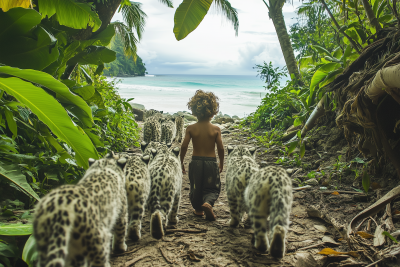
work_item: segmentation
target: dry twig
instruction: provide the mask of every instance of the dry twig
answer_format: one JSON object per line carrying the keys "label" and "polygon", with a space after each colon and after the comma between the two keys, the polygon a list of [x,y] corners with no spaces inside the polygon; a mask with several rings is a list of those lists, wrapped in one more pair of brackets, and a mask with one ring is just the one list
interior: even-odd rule
{"label": "dry twig", "polygon": [[151,257],[151,255],[144,255],[140,256],[136,258],[125,263],[125,267],[128,267],[143,259],[147,257]]}
{"label": "dry twig", "polygon": [[172,264],[175,262],[171,260],[165,255],[165,254],[162,248],[160,246],[159,249],[161,253],[164,258],[168,263]]}

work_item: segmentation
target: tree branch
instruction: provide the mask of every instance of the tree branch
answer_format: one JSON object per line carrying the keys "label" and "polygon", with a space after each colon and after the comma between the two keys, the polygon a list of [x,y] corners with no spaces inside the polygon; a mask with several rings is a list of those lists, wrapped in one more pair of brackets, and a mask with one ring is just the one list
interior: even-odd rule
{"label": "tree branch", "polygon": [[361,52],[359,50],[357,43],[349,36],[343,31],[340,31],[340,26],[334,17],[329,8],[324,0],[320,0],[323,5],[324,5],[325,9],[328,13],[331,18],[331,19],[337,28],[340,33],[341,33],[348,39],[352,46],[356,51],[359,55]]}

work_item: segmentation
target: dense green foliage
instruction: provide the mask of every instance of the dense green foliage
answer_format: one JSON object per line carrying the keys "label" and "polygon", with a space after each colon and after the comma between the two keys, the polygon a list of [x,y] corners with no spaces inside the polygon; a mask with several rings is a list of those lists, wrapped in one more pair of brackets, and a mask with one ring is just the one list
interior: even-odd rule
{"label": "dense green foliage", "polygon": [[[297,126],[305,122],[319,101],[324,98],[325,109],[335,110],[336,106],[334,93],[325,93],[325,87],[352,62],[357,59],[359,51],[374,40],[376,31],[369,22],[361,1],[347,1],[343,2],[333,1],[325,1],[329,10],[341,28],[339,29],[327,12],[322,1],[311,1],[303,3],[297,11],[297,22],[290,27],[290,35],[293,49],[298,53],[297,57],[302,78],[302,86],[292,81],[285,84],[279,83],[279,79],[284,75],[285,71],[274,67],[270,64],[265,63],[261,66],[256,66],[262,79],[267,83],[266,89],[268,92],[257,110],[248,117],[244,123],[250,126],[253,131],[260,129],[274,129],[283,131],[292,125]],[[388,6],[388,2],[381,0],[373,0],[371,4],[374,13],[382,27],[392,27],[397,21]],[[351,42],[356,43],[354,47]]]}
{"label": "dense green foliage", "polygon": [[[128,103],[118,95],[114,81],[107,80],[101,73],[104,63],[112,62],[116,57],[116,52],[106,47],[115,35],[115,25],[111,24],[100,32],[93,35],[87,40],[77,41],[70,37],[77,31],[61,25],[64,21],[62,16],[50,19],[44,18],[46,14],[52,16],[51,6],[41,14],[37,10],[18,7],[12,8],[5,12],[0,9],[0,19],[2,27],[0,34],[2,38],[0,56],[0,103],[0,187],[1,202],[5,199],[18,199],[23,201],[26,208],[56,185],[77,182],[88,165],[88,158],[98,158],[111,150],[121,151],[130,146],[137,145],[138,129]],[[75,28],[91,25],[97,27],[96,13],[89,9],[86,24],[66,25]],[[68,77],[64,77],[69,68]],[[10,186],[18,190],[9,190]]]}
{"label": "dense green foliage", "polygon": [[111,49],[116,52],[116,60],[110,63],[105,64],[104,75],[109,76],[143,76],[147,73],[146,71],[145,64],[139,56],[136,57],[136,61],[131,57],[124,55],[123,44],[120,38],[116,37],[111,44]]}

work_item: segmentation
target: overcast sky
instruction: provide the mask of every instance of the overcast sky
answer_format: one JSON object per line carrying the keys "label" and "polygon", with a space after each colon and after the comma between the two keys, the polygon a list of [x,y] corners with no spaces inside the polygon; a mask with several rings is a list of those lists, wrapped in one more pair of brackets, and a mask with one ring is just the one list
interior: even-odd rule
{"label": "overcast sky", "polygon": [[[284,66],[284,60],[272,21],[268,16],[268,10],[262,0],[230,0],[231,5],[238,10],[239,22],[239,34],[236,36],[232,25],[212,7],[199,26],[183,40],[176,41],[173,31],[175,10],[183,0],[173,0],[174,8],[168,8],[157,0],[142,0],[142,8],[148,16],[144,34],[141,42],[138,47],[138,54],[144,61],[149,74],[208,74],[231,75],[252,75],[256,73],[253,65],[271,61],[276,66]],[[283,12],[287,27],[295,22],[295,10],[300,4],[296,1],[293,7],[290,3],[284,5]],[[117,13],[112,20],[122,20],[122,15]]]}

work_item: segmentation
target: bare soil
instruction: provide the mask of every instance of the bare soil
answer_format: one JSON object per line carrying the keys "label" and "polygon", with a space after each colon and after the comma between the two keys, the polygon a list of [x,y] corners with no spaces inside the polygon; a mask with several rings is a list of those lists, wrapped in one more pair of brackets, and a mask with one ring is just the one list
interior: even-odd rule
{"label": "bare soil", "polygon": [[[230,266],[338,266],[339,262],[352,261],[350,255],[342,255],[334,257],[316,254],[327,246],[337,251],[349,251],[347,244],[333,226],[320,219],[309,217],[306,209],[311,205],[318,205],[344,225],[349,222],[356,214],[376,201],[376,194],[383,195],[398,183],[391,169],[376,177],[371,174],[371,182],[375,182],[376,191],[372,191],[368,195],[352,194],[357,189],[362,189],[361,178],[355,179],[352,171],[339,174],[335,171],[329,180],[327,174],[318,178],[318,183],[304,190],[295,191],[292,212],[290,219],[291,223],[286,243],[287,253],[283,259],[277,260],[252,248],[251,241],[253,231],[242,224],[237,228],[231,228],[228,224],[230,217],[229,207],[225,190],[225,175],[226,165],[221,175],[222,190],[219,198],[216,202],[214,208],[217,220],[213,222],[206,221],[204,217],[195,216],[189,200],[189,180],[187,175],[183,175],[182,198],[178,215],[179,221],[175,228],[175,232],[170,232],[160,241],[153,239],[150,234],[148,213],[143,222],[142,240],[136,242],[128,241],[128,252],[122,255],[113,255],[111,262],[113,266]],[[342,133],[337,128],[329,129],[321,127],[312,135],[307,144],[307,151],[300,168],[292,162],[282,166],[292,174],[293,187],[302,186],[310,178],[305,175],[312,170],[318,172],[337,163],[338,156],[342,155],[341,163],[343,162],[347,151],[346,142]],[[266,149],[255,139],[250,137],[248,132],[232,127],[223,135],[224,145],[231,144],[245,144],[259,147],[257,161],[262,166],[275,163],[284,146]],[[191,144],[184,161],[187,170],[190,160],[192,149]],[[394,218],[395,228],[400,229],[400,222]],[[345,193],[327,194],[327,190],[337,191]],[[335,241],[337,245],[327,245],[326,240]],[[360,228],[363,232],[367,227],[367,221]],[[375,225],[371,226],[370,233],[374,234]],[[197,233],[183,232],[187,230],[194,231]],[[398,207],[395,202],[394,210]]]}

